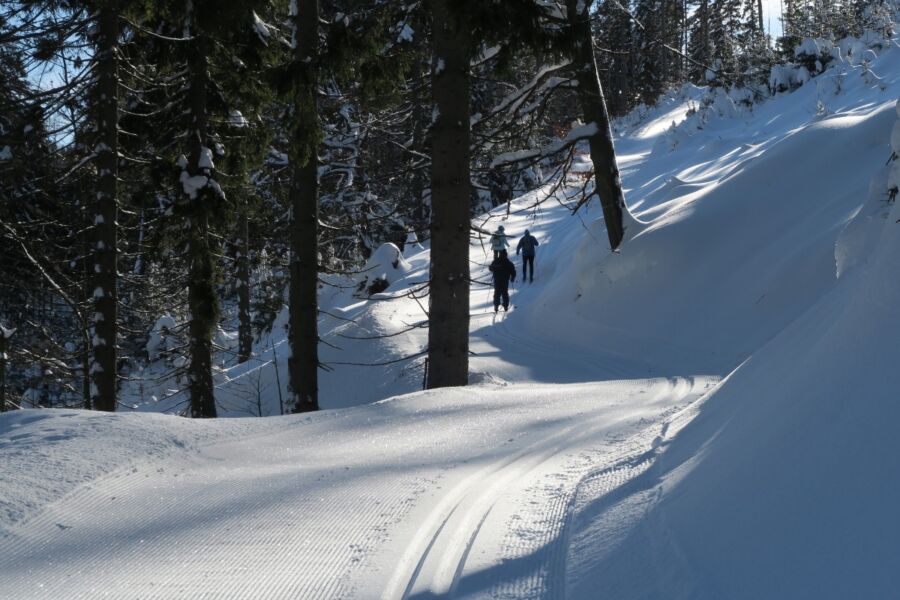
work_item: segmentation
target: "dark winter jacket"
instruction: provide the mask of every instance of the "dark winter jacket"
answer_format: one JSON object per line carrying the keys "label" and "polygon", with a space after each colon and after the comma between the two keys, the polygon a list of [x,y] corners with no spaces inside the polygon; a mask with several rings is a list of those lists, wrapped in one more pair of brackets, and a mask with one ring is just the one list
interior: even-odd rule
{"label": "dark winter jacket", "polygon": [[524,257],[531,257],[535,256],[535,249],[539,244],[535,237],[529,234],[527,234],[522,237],[517,246],[517,255],[520,251]]}
{"label": "dark winter jacket", "polygon": [[494,283],[495,287],[502,289],[508,287],[510,281],[514,281],[516,276],[516,270],[514,264],[506,257],[499,257],[490,264],[489,269],[493,274]]}

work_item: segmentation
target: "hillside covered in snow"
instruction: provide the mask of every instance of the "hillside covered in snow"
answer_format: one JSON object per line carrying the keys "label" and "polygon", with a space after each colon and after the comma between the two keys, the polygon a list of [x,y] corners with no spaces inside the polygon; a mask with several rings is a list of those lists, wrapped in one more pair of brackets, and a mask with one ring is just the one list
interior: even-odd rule
{"label": "hillside covered in snow", "polygon": [[[894,41],[870,60],[861,46],[842,48],[822,75],[776,72],[776,85],[800,85],[753,105],[739,94],[688,86],[616,123],[620,168],[633,218],[620,251],[610,253],[597,204],[571,215],[590,158],[579,154],[574,173],[475,220],[478,231],[502,225],[516,238],[527,229],[539,239],[534,283],[516,281],[509,313],[493,311],[486,235],[472,240],[470,387],[424,391],[422,386],[427,329],[420,288],[428,273],[428,245],[383,246],[353,278],[334,276],[322,290],[321,413],[280,416],[288,355],[282,315],[246,364],[223,360],[216,373],[217,399],[226,416],[268,416],[196,422],[169,415],[184,398],[152,383],[154,366],[125,392],[133,413],[22,410],[0,415],[0,598],[598,598],[887,598],[900,587],[900,444],[897,440],[900,319],[900,211],[893,199],[900,181],[900,111],[900,50]],[[376,279],[388,286],[372,294]]]}

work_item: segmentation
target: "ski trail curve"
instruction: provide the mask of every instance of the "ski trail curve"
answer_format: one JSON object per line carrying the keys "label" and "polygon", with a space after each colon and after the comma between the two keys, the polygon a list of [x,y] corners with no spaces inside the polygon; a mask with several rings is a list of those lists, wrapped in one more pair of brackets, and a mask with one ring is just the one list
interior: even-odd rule
{"label": "ski trail curve", "polygon": [[[447,593],[458,578],[460,563],[464,563],[465,554],[484,519],[490,510],[491,500],[497,496],[499,488],[497,482],[503,483],[527,470],[527,466],[546,452],[543,448],[562,438],[576,427],[572,426],[555,434],[551,438],[539,440],[519,450],[512,455],[483,467],[466,476],[441,499],[419,527],[419,531],[408,545],[407,549],[390,578],[382,596],[385,600],[406,598],[419,589],[415,585],[423,581],[433,582],[442,593]],[[479,493],[478,486],[489,480],[495,481],[485,491]],[[435,553],[440,553],[440,558],[434,558]]]}
{"label": "ski trail curve", "polygon": [[[666,427],[657,421],[624,424],[604,413],[582,415],[576,425],[560,428],[552,434],[526,445],[507,457],[470,472],[434,504],[396,565],[381,596],[385,600],[403,600],[413,598],[489,597],[494,598],[562,598],[564,593],[567,539],[564,533],[579,483],[600,464],[604,465],[649,449]],[[650,403],[668,403],[667,415],[696,400],[704,389],[693,379],[675,378],[646,384]],[[522,566],[508,569],[503,578],[490,575],[498,563],[523,561]]]}
{"label": "ski trail curve", "polygon": [[93,599],[103,595],[121,600],[183,598],[187,600],[375,598],[421,600],[434,597],[559,598],[565,569],[565,532],[571,496],[584,474],[630,452],[635,432],[655,429],[642,448],[659,435],[666,413],[694,399],[703,381],[657,379],[568,385],[482,386],[417,394],[359,408],[325,413],[304,419],[257,420],[225,442],[205,446],[194,444],[163,456],[149,456],[107,476],[90,481],[0,536],[0,597],[21,600]]}

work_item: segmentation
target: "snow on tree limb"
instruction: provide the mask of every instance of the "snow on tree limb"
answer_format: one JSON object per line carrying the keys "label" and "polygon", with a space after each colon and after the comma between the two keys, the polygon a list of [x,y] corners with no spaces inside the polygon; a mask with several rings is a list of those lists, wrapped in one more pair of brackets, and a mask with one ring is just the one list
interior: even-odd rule
{"label": "snow on tree limb", "polygon": [[537,148],[503,153],[497,156],[491,163],[492,168],[534,160],[554,155],[571,147],[579,142],[590,138],[598,133],[598,126],[593,122],[573,128],[563,139],[555,141],[541,148]]}

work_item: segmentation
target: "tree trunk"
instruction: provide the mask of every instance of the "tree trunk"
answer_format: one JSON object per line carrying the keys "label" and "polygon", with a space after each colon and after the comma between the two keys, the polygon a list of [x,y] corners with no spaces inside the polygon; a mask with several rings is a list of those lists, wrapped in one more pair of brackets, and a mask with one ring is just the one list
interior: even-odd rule
{"label": "tree trunk", "polygon": [[91,403],[96,410],[111,411],[116,410],[117,384],[117,230],[118,128],[118,73],[117,44],[119,35],[118,14],[114,5],[107,4],[99,11],[97,60],[98,82],[96,90],[96,100],[98,143],[96,149],[99,178],[93,227],[95,246],[94,250],[93,333],[93,359],[90,367],[91,387]]}
{"label": "tree trunk", "polygon": [[0,413],[6,412],[7,408],[6,400],[7,396],[6,373],[7,351],[7,338],[6,331],[0,328]]}
{"label": "tree trunk", "polygon": [[763,36],[765,35],[764,21],[763,14],[763,4],[762,0],[757,0],[758,22],[760,35]]}
{"label": "tree trunk", "polygon": [[318,334],[317,327],[318,309],[317,300],[318,278],[318,169],[317,148],[319,136],[319,121],[317,97],[318,25],[318,0],[297,0],[297,14],[293,15],[295,48],[295,128],[292,152],[293,171],[290,192],[290,202],[292,211],[291,228],[290,296],[289,339],[291,354],[288,361],[290,388],[294,413],[318,410]]}
{"label": "tree trunk", "polygon": [[469,43],[468,30],[450,11],[452,0],[434,0],[431,4],[433,46],[432,89],[434,103],[431,148],[431,258],[428,351],[428,388],[466,385],[468,381],[469,319],[469,232],[471,220],[470,195],[470,90],[468,49]]}
{"label": "tree trunk", "polygon": [[[595,60],[588,7],[591,3],[578,0],[567,0],[567,12],[570,25],[573,29],[578,44],[572,59],[578,86],[578,96],[585,124],[594,124],[597,130],[589,139],[590,154],[594,169],[595,192],[600,198],[611,249],[615,250],[622,242],[624,235],[624,216],[627,211],[619,171],[617,166],[611,126]],[[578,9],[579,2],[582,6],[580,13]]]}
{"label": "tree trunk", "polygon": [[239,340],[238,359],[242,364],[251,358],[253,337],[252,332],[250,297],[250,272],[249,249],[249,220],[245,209],[241,213],[239,219],[239,225],[236,263],[238,290],[238,305],[239,323],[238,336]]}
{"label": "tree trunk", "polygon": [[[190,359],[189,372],[190,411],[193,418],[212,418],[216,416],[212,370],[212,333],[216,324],[218,306],[214,283],[214,266],[209,237],[209,207],[219,200],[207,184],[192,192],[186,188],[188,211],[188,238],[189,248],[188,301],[190,313],[189,334]],[[192,27],[192,40],[188,43],[189,103],[192,128],[189,133],[188,177],[212,176],[212,168],[206,158],[211,155],[207,138],[207,89],[208,85],[207,62],[207,42],[201,31]]]}

